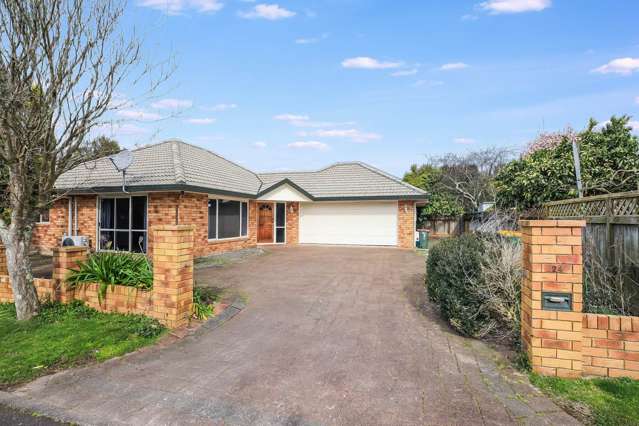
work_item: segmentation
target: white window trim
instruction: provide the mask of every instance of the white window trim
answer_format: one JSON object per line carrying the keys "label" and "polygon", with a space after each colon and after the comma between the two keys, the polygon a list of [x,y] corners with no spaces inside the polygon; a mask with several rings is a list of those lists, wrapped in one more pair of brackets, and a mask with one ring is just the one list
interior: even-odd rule
{"label": "white window trim", "polygon": [[46,221],[42,220],[43,216],[43,213],[39,214],[38,219],[36,222],[36,225],[41,225],[50,224],[50,211],[49,214],[49,220]]}
{"label": "white window trim", "polygon": [[[248,199],[243,199],[216,197],[209,197],[207,203],[207,241],[210,243],[230,241],[239,240],[246,240],[249,238],[250,228],[249,230],[250,218],[250,204]],[[219,232],[219,200],[232,201],[236,201],[240,202],[240,230],[239,228],[240,236],[234,237],[218,238]],[[208,201],[216,199],[216,238],[208,238],[208,231],[210,226],[208,213]],[[247,220],[246,235],[241,235],[242,231],[242,221],[243,217],[242,208],[242,203],[246,203],[247,209]]]}
{"label": "white window trim", "polygon": [[[97,231],[96,240],[96,249],[100,251],[131,252],[132,242],[132,232],[143,232],[146,236],[146,251],[141,254],[147,254],[149,242],[149,232],[148,228],[149,214],[149,198],[147,194],[133,194],[125,195],[119,194],[117,195],[102,195],[97,198],[97,204],[96,227]],[[102,228],[100,220],[101,218],[101,199],[129,199],[129,229],[113,228]],[[128,232],[129,236],[129,250],[119,250],[102,248],[100,235],[102,231],[113,232],[114,234],[114,245],[117,232]],[[146,209],[146,222],[145,220],[146,229],[134,229],[132,226],[132,197],[145,197],[146,201],[145,205]],[[117,200],[114,204],[114,227],[116,224],[116,219],[115,217]]]}

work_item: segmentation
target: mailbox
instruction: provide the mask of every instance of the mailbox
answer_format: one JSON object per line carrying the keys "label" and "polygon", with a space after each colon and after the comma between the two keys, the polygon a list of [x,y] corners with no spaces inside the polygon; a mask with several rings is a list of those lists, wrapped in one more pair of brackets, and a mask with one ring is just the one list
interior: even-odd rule
{"label": "mailbox", "polygon": [[546,310],[563,311],[572,311],[572,293],[542,292],[542,309]]}

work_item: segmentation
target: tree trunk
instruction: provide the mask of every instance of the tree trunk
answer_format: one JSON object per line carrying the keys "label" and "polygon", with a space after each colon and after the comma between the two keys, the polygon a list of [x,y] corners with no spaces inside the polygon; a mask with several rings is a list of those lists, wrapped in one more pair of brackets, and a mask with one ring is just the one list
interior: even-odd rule
{"label": "tree trunk", "polygon": [[30,242],[30,236],[10,226],[7,233],[4,243],[6,248],[7,266],[11,285],[14,297],[14,301],[18,320],[27,320],[38,314],[39,303],[36,290],[33,282],[33,278],[29,256]]}

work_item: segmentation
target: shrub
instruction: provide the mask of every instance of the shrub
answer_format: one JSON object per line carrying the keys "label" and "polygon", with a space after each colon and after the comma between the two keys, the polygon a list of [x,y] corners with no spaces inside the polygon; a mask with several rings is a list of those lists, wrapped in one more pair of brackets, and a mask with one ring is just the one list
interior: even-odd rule
{"label": "shrub", "polygon": [[470,234],[459,237],[445,240],[431,250],[427,263],[427,288],[430,299],[439,305],[442,316],[461,334],[474,337],[489,336],[517,343],[519,335],[520,291],[522,273],[521,256],[521,245],[519,240],[494,234],[482,235]]}
{"label": "shrub", "polygon": [[148,260],[144,255],[131,253],[105,252],[99,252],[90,255],[85,261],[79,264],[77,269],[71,269],[66,278],[67,282],[75,286],[92,283],[98,283],[99,287],[98,294],[101,301],[104,297],[108,287],[117,285],[128,286],[143,289],[151,289],[153,282],[153,275],[151,266]]}
{"label": "shrub", "polygon": [[461,333],[468,336],[477,336],[481,331],[481,325],[490,320],[485,311],[481,309],[484,301],[478,298],[474,292],[469,291],[472,286],[477,286],[482,279],[481,268],[481,254],[484,248],[481,239],[474,235],[462,235],[461,237],[448,239],[441,242],[430,250],[427,262],[427,286],[429,297],[439,305],[442,316],[457,330]]}
{"label": "shrub", "polygon": [[206,319],[212,315],[214,311],[213,306],[218,299],[218,294],[213,289],[196,287],[193,292],[193,302],[192,309],[193,317],[202,320]]}

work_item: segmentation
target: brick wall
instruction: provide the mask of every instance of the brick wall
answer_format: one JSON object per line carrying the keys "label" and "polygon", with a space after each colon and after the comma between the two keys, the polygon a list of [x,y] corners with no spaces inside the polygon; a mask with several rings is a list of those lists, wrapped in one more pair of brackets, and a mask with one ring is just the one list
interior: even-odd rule
{"label": "brick wall", "polygon": [[[32,246],[39,251],[45,253],[51,253],[55,247],[59,247],[62,236],[68,234],[68,214],[69,202],[67,198],[63,198],[55,201],[49,212],[49,223],[40,223],[35,225],[32,238]],[[78,229],[78,235],[88,236],[91,249],[96,247],[96,206],[97,196],[93,195],[80,195],[76,196],[78,217],[77,223]]]}
{"label": "brick wall", "polygon": [[[54,250],[53,279],[34,279],[34,285],[41,300],[51,300],[67,303],[73,300],[81,300],[99,311],[108,312],[143,314],[157,319],[170,328],[176,328],[186,324],[191,316],[193,293],[193,277],[194,227],[187,225],[164,225],[155,227],[152,231],[156,245],[153,260],[154,276],[153,289],[149,291],[118,285],[108,288],[103,300],[98,296],[99,288],[98,284],[90,283],[73,288],[65,283],[64,279],[68,271],[86,258],[88,249],[80,247],[59,247]],[[0,303],[14,301],[8,275],[0,275]],[[4,249],[0,245],[0,259]]]}
{"label": "brick wall", "polygon": [[[581,235],[585,222],[579,221],[530,220],[520,221],[522,231],[524,272],[521,295],[521,312],[522,340],[534,370],[543,375],[566,377],[580,377],[582,370],[582,356],[581,352],[582,338],[582,282]],[[544,291],[568,293],[573,297],[572,310],[568,312],[542,309],[542,295]]]}
{"label": "brick wall", "polygon": [[[257,216],[256,205],[254,201],[249,202],[248,236],[222,241],[208,241],[208,198],[206,194],[167,192],[161,193],[149,193],[147,210],[148,218],[147,229],[162,225],[187,224],[195,225],[195,257],[202,256],[214,253],[230,251],[256,246],[256,236]],[[68,232],[68,199],[61,199],[56,201],[50,211],[50,222],[46,224],[37,224],[34,230],[32,242],[33,247],[41,252],[50,253],[60,245],[61,237]],[[78,235],[85,235],[89,237],[91,248],[96,249],[97,201],[97,195],[77,196],[78,212]],[[147,254],[152,255],[154,242],[153,236],[149,233]],[[176,221],[176,214],[180,217]],[[296,228],[292,234],[296,235]],[[180,207],[178,212],[175,207]]]}
{"label": "brick wall", "polygon": [[402,248],[414,248],[415,244],[415,201],[398,201],[398,246]]}
{"label": "brick wall", "polygon": [[639,380],[639,317],[589,314],[584,314],[582,323],[583,329],[583,370],[585,375],[611,377],[630,377]]}
{"label": "brick wall", "polygon": [[286,205],[286,244],[299,244],[299,202],[287,202]]}

